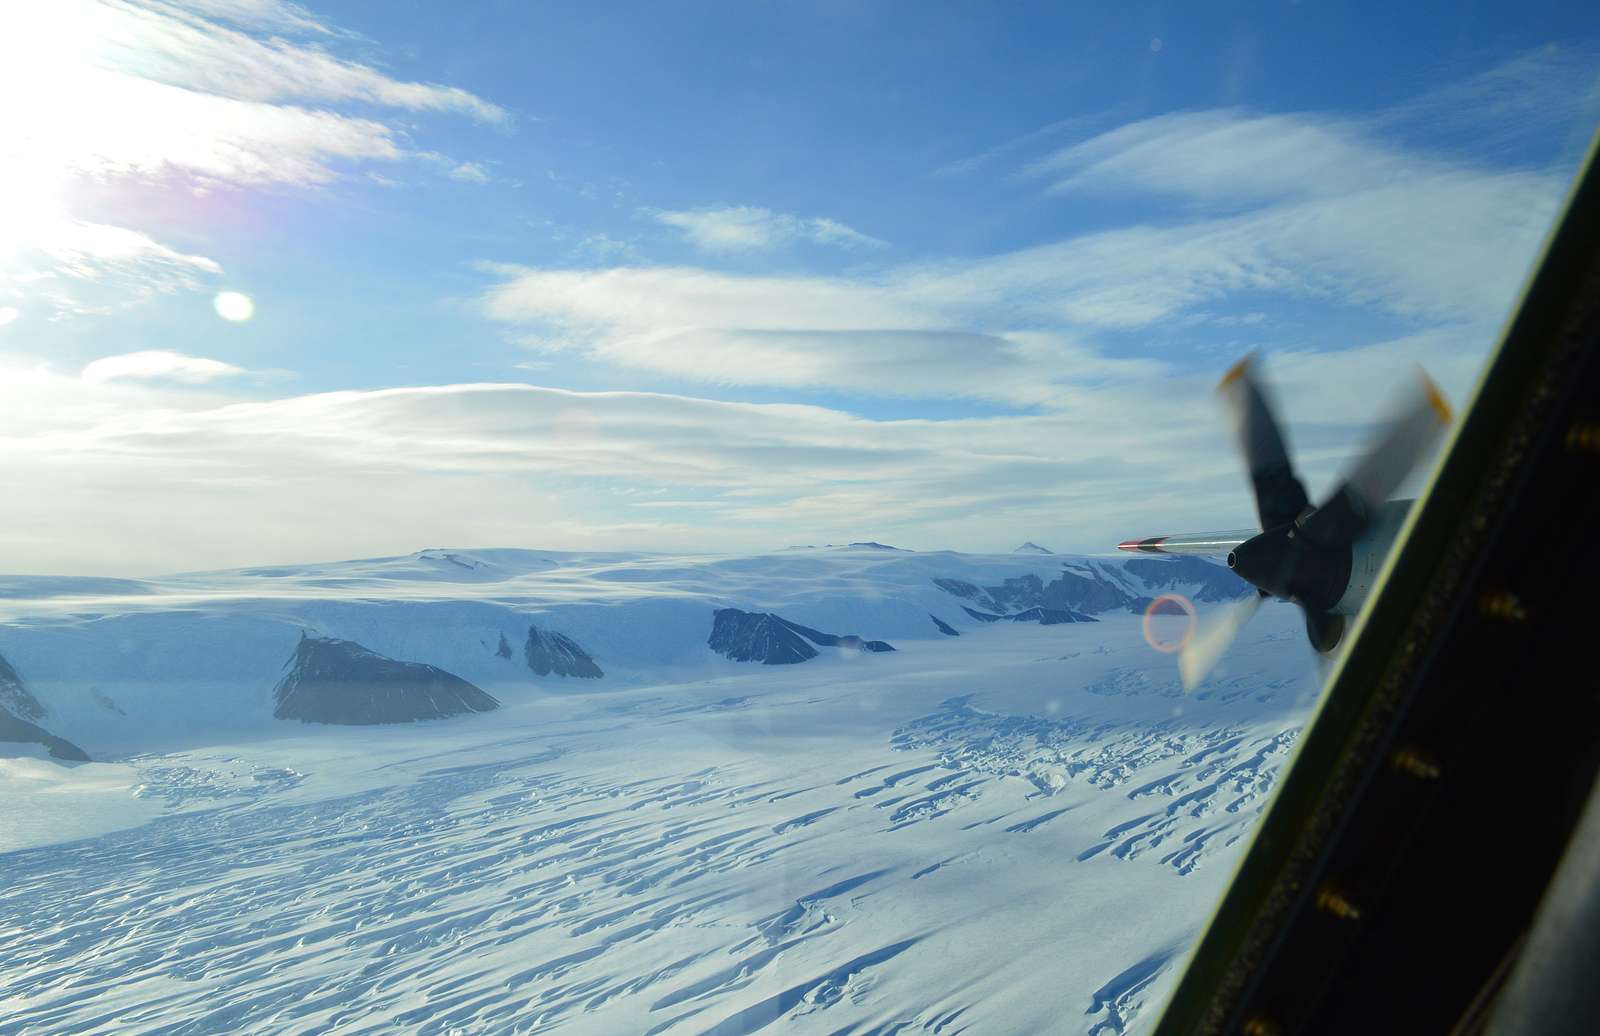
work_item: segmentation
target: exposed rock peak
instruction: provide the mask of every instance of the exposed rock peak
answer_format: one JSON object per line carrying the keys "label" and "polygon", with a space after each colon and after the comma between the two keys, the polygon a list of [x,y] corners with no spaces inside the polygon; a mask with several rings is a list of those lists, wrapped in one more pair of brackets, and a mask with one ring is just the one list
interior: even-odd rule
{"label": "exposed rock peak", "polygon": [[1252,590],[1251,586],[1226,567],[1200,557],[1183,555],[1140,558],[1127,561],[1124,566],[1126,571],[1137,576],[1153,589],[1167,589],[1186,585],[1193,588],[1192,597],[1198,601],[1225,601],[1234,599]]}
{"label": "exposed rock peak", "polygon": [[500,702],[471,683],[432,665],[391,659],[351,641],[303,635],[284,676],[274,688],[275,718],[344,725],[388,724],[443,718],[470,712],[486,712],[499,707]]}
{"label": "exposed rock peak", "polygon": [[537,675],[544,676],[552,674],[565,677],[598,678],[604,676],[603,672],[590,655],[575,641],[565,635],[530,625],[525,648],[525,655],[529,668]]}
{"label": "exposed rock peak", "polygon": [[[1048,582],[1034,573],[1008,578],[998,585],[983,587],[958,579],[934,578],[935,586],[971,604],[969,615],[976,609],[991,617],[1041,622],[1086,621],[1094,614],[1112,610],[1143,610],[1151,598],[1131,591],[1125,581],[1118,583],[1095,567],[1081,566],[1076,570],[1063,570]],[[1153,591],[1181,587],[1196,601],[1226,601],[1247,593],[1250,587],[1226,568],[1198,557],[1183,557],[1136,559],[1125,562],[1121,568]]]}
{"label": "exposed rock peak", "polygon": [[713,650],[736,662],[754,661],[769,665],[801,663],[815,657],[819,652],[775,615],[764,613],[750,613],[731,608],[716,610],[708,644]]}
{"label": "exposed rock peak", "polygon": [[32,721],[42,719],[47,713],[46,709],[26,688],[20,675],[4,656],[0,656],[0,706],[21,719]]}
{"label": "exposed rock peak", "polygon": [[775,614],[746,612],[738,609],[727,608],[715,611],[713,629],[707,643],[715,651],[734,661],[753,661],[765,664],[796,664],[816,657],[818,652],[813,645],[845,648],[873,652],[889,652],[895,649],[884,641],[867,640],[855,635],[833,635],[793,623]]}
{"label": "exposed rock peak", "polygon": [[1026,553],[1048,555],[1054,554],[1054,552],[1031,541],[1026,541],[1012,552],[1015,553]]}
{"label": "exposed rock peak", "polygon": [[422,560],[438,561],[469,570],[479,569],[485,566],[477,560],[459,553],[436,548],[429,548],[418,552],[415,556]]}

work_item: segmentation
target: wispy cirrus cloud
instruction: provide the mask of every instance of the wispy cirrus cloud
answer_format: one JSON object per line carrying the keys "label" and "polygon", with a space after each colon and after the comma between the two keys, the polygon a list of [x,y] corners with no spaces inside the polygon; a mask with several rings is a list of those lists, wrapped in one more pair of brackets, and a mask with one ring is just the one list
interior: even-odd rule
{"label": "wispy cirrus cloud", "polygon": [[[1314,296],[1425,320],[1496,320],[1503,314],[1558,206],[1565,178],[1538,170],[1475,165],[1390,143],[1368,125],[1342,118],[1308,115],[1264,115],[1230,110],[1164,115],[1125,126],[1031,162],[1024,173],[1047,180],[1054,194],[1138,193],[1178,199],[1199,209],[1163,227],[1100,234],[1089,242],[1128,283],[1177,290],[1170,296],[1177,305],[1244,286]],[[1139,253],[1173,256],[1174,277],[1153,276],[1154,266],[1140,261]],[[1148,247],[1128,249],[1131,233],[1145,233]]]}
{"label": "wispy cirrus cloud", "polygon": [[50,56],[68,54],[93,67],[134,78],[158,82],[220,97],[256,102],[311,101],[322,103],[361,102],[397,110],[455,112],[485,123],[506,124],[511,118],[505,109],[458,87],[398,80],[369,65],[335,56],[322,45],[342,35],[298,5],[275,3],[242,3],[214,0],[64,0],[22,21],[23,37]]}
{"label": "wispy cirrus cloud", "polygon": [[223,20],[243,27],[324,36],[341,35],[338,31],[316,18],[303,5],[286,0],[184,0],[184,6],[195,13],[210,18]]}
{"label": "wispy cirrus cloud", "polygon": [[[161,244],[143,233],[125,228],[67,218],[39,228],[31,240],[24,239],[55,276],[41,280],[64,279],[96,285],[98,298],[127,299],[197,287],[206,279],[222,272],[220,266],[208,257],[183,253]],[[66,300],[74,296],[47,283],[44,290],[62,291],[63,307],[87,312],[94,304],[92,298],[76,292],[77,302],[69,305]],[[39,290],[38,279],[32,285]]]}
{"label": "wispy cirrus cloud", "polygon": [[1371,121],[1374,128],[1385,133],[1425,137],[1456,153],[1468,153],[1481,159],[1491,154],[1516,167],[1536,167],[1553,159],[1576,164],[1587,146],[1600,115],[1600,56],[1593,43],[1552,43],[1524,52],[1464,79],[1446,83],[1381,113]]}
{"label": "wispy cirrus cloud", "polygon": [[761,251],[788,246],[800,242],[848,248],[880,248],[887,244],[828,217],[804,218],[760,207],[742,206],[718,206],[689,210],[653,210],[649,213],[657,222],[676,229],[694,246],[705,251],[724,253]]}
{"label": "wispy cirrus cloud", "polygon": [[1435,171],[1442,164],[1368,139],[1355,122],[1324,116],[1261,114],[1235,109],[1173,113],[1133,122],[1052,152],[1023,166],[1023,176],[1048,180],[1051,192],[1085,191],[1176,194],[1196,201],[1246,203],[1347,194]]}
{"label": "wispy cirrus cloud", "polygon": [[[1149,215],[1137,222],[974,259],[898,263],[824,275],[761,275],[685,267],[626,266],[597,270],[490,267],[498,280],[483,294],[483,309],[492,319],[537,329],[537,348],[581,353],[606,364],[716,384],[814,388],[871,395],[979,398],[1026,406],[1065,405],[1088,369],[1105,378],[1154,376],[1166,367],[1106,358],[1107,337],[1225,321],[1246,343],[1274,324],[1265,309],[1310,305],[1345,314],[1355,325],[1381,320],[1394,329],[1450,329],[1480,355],[1512,299],[1560,201],[1563,177],[1543,170],[1487,166],[1396,144],[1372,125],[1329,114],[1263,114],[1225,109],[1171,114],[1122,125],[1024,164],[1022,183],[1044,183],[1048,198],[1092,200],[1107,194],[1135,195]],[[1244,303],[1250,319],[1229,312]]]}
{"label": "wispy cirrus cloud", "polygon": [[[456,114],[495,126],[509,122],[506,110],[460,88],[397,80],[366,64],[336,57],[325,46],[341,35],[295,4],[255,0],[63,0],[12,11],[0,39],[0,92],[25,101],[0,108],[0,178],[7,186],[0,213],[10,232],[0,272],[15,294],[34,294],[65,311],[99,308],[75,302],[71,285],[41,283],[62,277],[105,280],[112,272],[144,289],[169,290],[218,271],[216,262],[154,241],[146,231],[83,218],[67,200],[72,183],[177,193],[273,187],[306,188],[330,183],[351,167],[366,163],[394,164],[416,155],[404,131],[371,109]],[[360,105],[361,115],[337,110],[343,105]]]}

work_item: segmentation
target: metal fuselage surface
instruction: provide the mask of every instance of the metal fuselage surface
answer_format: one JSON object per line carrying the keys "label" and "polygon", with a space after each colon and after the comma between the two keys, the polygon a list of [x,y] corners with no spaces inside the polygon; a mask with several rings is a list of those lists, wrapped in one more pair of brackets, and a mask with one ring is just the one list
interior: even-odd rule
{"label": "metal fuselage surface", "polygon": [[1369,529],[1352,545],[1350,577],[1344,593],[1330,610],[1334,613],[1353,616],[1358,613],[1376,585],[1379,574],[1414,502],[1414,500],[1388,500],[1379,509]]}

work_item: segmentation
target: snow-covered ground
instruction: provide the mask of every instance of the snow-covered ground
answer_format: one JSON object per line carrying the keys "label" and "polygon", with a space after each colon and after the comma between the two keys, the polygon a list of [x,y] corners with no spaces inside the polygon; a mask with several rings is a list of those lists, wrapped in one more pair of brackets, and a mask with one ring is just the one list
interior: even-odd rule
{"label": "snow-covered ground", "polygon": [[[814,550],[735,559],[478,551],[143,581],[0,579],[0,649],[48,713],[39,723],[101,761],[64,765],[25,745],[0,758],[0,946],[0,1033],[481,1032],[1120,1032],[1147,1028],[1223,886],[1316,694],[1315,672],[1293,607],[1268,604],[1218,672],[1192,696],[1181,693],[1172,659],[1147,646],[1138,613],[1106,609],[1095,622],[981,622],[933,578],[991,587],[1011,577],[1077,572],[1136,593],[1159,588],[1115,559]],[[439,665],[496,695],[497,711],[392,727],[326,727],[272,719],[272,687],[302,630],[354,640],[393,657]],[[720,659],[704,645],[715,607],[765,610],[829,633],[888,639],[892,654],[826,649],[805,664],[768,666]],[[607,673],[602,679],[537,678],[497,650],[501,634],[517,647],[531,622],[576,639]],[[959,638],[938,633],[930,614],[960,630]]]}

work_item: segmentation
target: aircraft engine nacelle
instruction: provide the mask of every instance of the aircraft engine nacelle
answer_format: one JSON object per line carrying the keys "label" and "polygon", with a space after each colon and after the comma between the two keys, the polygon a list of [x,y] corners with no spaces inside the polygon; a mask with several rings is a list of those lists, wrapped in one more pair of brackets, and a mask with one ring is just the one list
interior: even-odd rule
{"label": "aircraft engine nacelle", "polygon": [[1391,500],[1383,504],[1370,527],[1351,547],[1351,568],[1345,592],[1329,610],[1337,614],[1353,616],[1358,613],[1376,585],[1378,576],[1409,513],[1413,500]]}
{"label": "aircraft engine nacelle", "polygon": [[1349,616],[1356,615],[1374,587],[1383,564],[1413,502],[1398,500],[1384,502],[1361,535],[1347,545],[1318,544],[1305,535],[1299,521],[1275,527],[1237,545],[1227,556],[1228,564],[1238,575],[1269,594],[1300,604],[1312,612]]}

